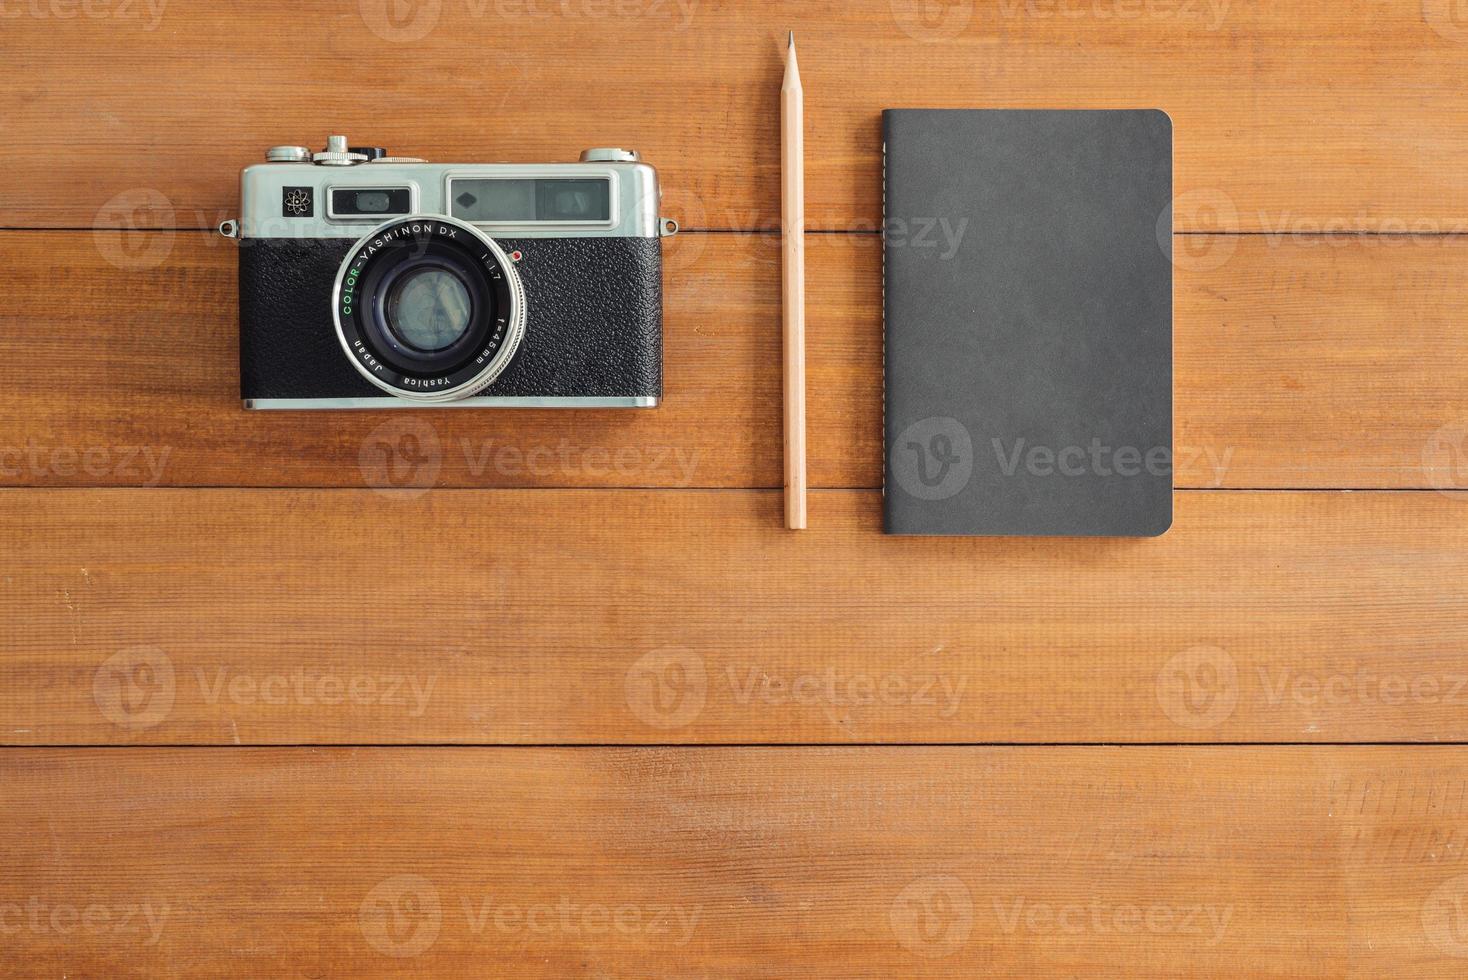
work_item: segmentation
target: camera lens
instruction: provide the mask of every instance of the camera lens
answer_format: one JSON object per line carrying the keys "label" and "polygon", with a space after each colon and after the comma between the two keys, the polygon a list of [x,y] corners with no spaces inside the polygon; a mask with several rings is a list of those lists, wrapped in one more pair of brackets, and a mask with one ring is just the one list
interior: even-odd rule
{"label": "camera lens", "polygon": [[473,226],[442,216],[415,216],[391,220],[361,238],[343,260],[335,285],[334,310],[338,341],[360,375],[377,387],[409,400],[437,402],[469,397],[492,383],[509,365],[525,332],[526,310],[518,276],[503,249]]}
{"label": "camera lens", "polygon": [[468,288],[460,278],[449,270],[432,266],[416,269],[398,277],[389,289],[385,312],[388,329],[405,345],[418,351],[431,353],[448,349],[461,338],[471,324],[471,300]]}

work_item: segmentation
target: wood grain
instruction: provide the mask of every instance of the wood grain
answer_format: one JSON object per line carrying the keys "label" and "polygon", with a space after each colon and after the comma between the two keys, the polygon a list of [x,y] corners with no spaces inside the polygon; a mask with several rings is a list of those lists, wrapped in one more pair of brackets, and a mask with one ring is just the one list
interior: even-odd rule
{"label": "wood grain", "polygon": [[[1191,743],[1468,741],[1468,492],[1468,462],[1467,21],[1449,0],[1360,4],[1250,0],[825,0],[797,5],[767,0],[256,0],[16,0],[0,4],[0,123],[9,151],[0,229],[0,582],[0,976],[245,976],[1451,978],[1468,962],[1468,748]],[[881,537],[880,109],[900,106],[1162,107],[1176,125],[1176,525],[1157,540],[901,540]],[[590,145],[635,145],[661,172],[667,213],[689,230],[668,245],[665,406],[651,413],[247,414],[237,407],[235,247],[201,230],[238,215],[238,172],[271,145],[340,133],[439,160],[565,160]],[[807,226],[809,264],[809,479],[813,493],[810,532],[781,532],[778,75],[788,29],[800,33],[808,115]]]}
{"label": "wood grain", "polygon": [[[8,485],[160,485],[363,486],[389,479],[379,462],[405,420],[439,446],[439,464],[412,477],[439,486],[543,486],[780,487],[781,481],[779,235],[681,235],[669,245],[666,279],[666,400],[649,412],[247,413],[238,408],[234,245],[213,235],[159,233],[101,234],[0,232],[0,292],[11,300],[0,312],[0,483]],[[1468,487],[1468,264],[1468,238],[1179,238],[1176,343],[1176,483],[1183,488]],[[808,250],[809,469],[812,486],[876,488],[881,484],[880,246],[874,236],[811,235]]]}
{"label": "wood grain", "polygon": [[867,749],[414,749],[10,751],[0,772],[9,840],[0,897],[7,967],[25,975],[137,977],[249,976],[926,977],[1453,978],[1462,976],[1465,806],[1468,760],[1462,748]]}
{"label": "wood grain", "polygon": [[1468,228],[1468,109],[1463,102],[1468,31],[1448,0],[1388,4],[1270,3],[1265,0],[1088,1],[1001,0],[997,3],[871,0],[793,5],[767,0],[427,0],[417,3],[262,0],[233,7],[225,18],[209,0],[80,4],[59,0],[11,5],[0,36],[0,55],[14,81],[0,95],[9,155],[0,200],[0,225],[90,227],[95,223],[207,228],[236,213],[238,171],[274,143],[322,143],[330,131],[438,160],[563,160],[592,145],[633,145],[662,170],[669,212],[689,228],[774,228],[779,223],[777,97],[786,31],[810,40],[801,47],[809,113],[808,227],[868,231],[880,222],[880,110],[890,107],[1160,107],[1176,121],[1178,227],[1193,230],[1430,229],[1441,232]]}
{"label": "wood grain", "polygon": [[876,493],[813,493],[808,533],[783,532],[779,491],[441,491],[407,496],[361,491],[154,490],[0,491],[0,616],[8,635],[0,668],[0,735],[7,744],[288,744],[325,742],[638,743],[1439,741],[1468,739],[1468,597],[1468,494],[1180,493],[1174,529],[1158,540],[897,539],[881,535]]}

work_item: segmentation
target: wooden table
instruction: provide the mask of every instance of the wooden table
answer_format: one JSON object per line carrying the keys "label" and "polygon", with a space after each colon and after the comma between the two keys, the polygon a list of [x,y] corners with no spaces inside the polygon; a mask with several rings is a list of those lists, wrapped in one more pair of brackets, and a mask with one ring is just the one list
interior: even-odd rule
{"label": "wooden table", "polygon": [[[7,144],[0,198],[0,765],[0,973],[19,976],[1072,977],[1463,977],[1468,966],[1468,439],[1468,23],[1451,3],[1228,0],[882,0],[793,4],[701,0],[13,1],[0,5],[0,130]],[[1163,107],[1177,130],[1176,526],[1157,540],[905,540],[880,536],[880,109],[897,106]],[[591,145],[632,145],[661,170],[667,213],[683,222],[666,263],[666,403],[654,412],[244,413],[238,404],[235,247],[209,230],[238,212],[238,171],[274,143],[320,143],[333,131],[431,159],[560,161]],[[785,33],[797,31],[807,98],[811,531],[781,531],[777,95]]]}

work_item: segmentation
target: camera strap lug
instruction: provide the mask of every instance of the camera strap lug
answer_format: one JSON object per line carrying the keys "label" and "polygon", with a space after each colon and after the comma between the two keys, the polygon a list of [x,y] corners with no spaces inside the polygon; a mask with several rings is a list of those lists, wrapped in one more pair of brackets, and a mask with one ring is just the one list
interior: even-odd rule
{"label": "camera strap lug", "polygon": [[668,238],[675,236],[678,232],[680,227],[676,219],[665,217],[660,217],[658,223],[659,233],[659,237]]}

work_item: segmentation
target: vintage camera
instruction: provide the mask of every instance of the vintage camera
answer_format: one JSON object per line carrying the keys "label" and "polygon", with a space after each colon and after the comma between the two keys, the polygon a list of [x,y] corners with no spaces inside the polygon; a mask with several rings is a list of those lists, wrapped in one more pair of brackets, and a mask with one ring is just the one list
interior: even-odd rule
{"label": "vintage camera", "polygon": [[662,391],[661,238],[676,233],[676,222],[660,217],[657,174],[632,151],[598,147],[571,164],[439,164],[389,155],[382,148],[350,146],[345,137],[332,135],[321,153],[299,146],[274,146],[263,163],[243,170],[241,219],[222,223],[220,233],[239,239],[241,391],[245,407],[256,409],[350,409],[416,407],[654,407]]}

